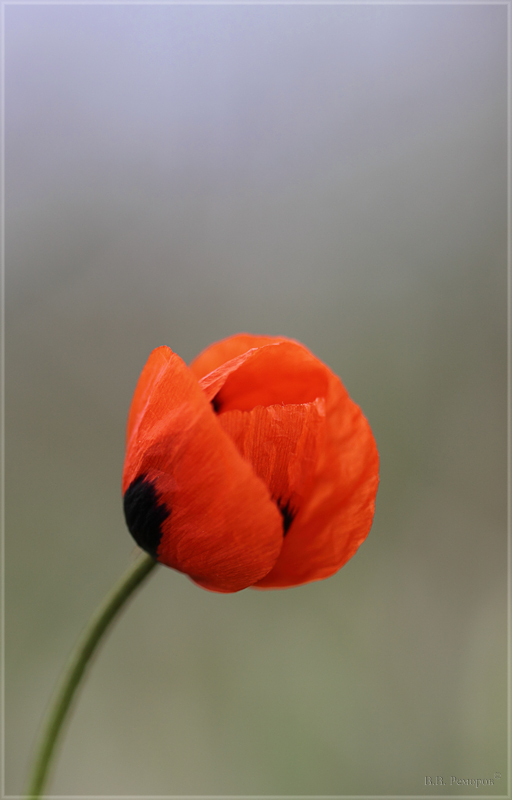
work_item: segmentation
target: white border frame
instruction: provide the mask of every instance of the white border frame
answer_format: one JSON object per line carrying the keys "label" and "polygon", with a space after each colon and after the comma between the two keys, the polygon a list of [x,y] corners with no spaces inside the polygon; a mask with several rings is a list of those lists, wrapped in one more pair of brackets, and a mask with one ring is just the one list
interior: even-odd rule
{"label": "white border frame", "polygon": [[0,93],[1,97],[0,122],[0,393],[0,707],[0,800],[24,800],[23,795],[5,795],[5,786],[5,529],[5,269],[5,15],[4,11],[7,6],[111,5],[122,6],[153,6],[166,5],[199,6],[237,5],[244,6],[290,6],[301,5],[320,6],[331,5],[414,6],[447,5],[464,6],[507,6],[507,60],[508,81],[507,102],[508,138],[507,161],[507,207],[508,225],[507,248],[507,308],[508,314],[507,337],[507,486],[508,584],[507,599],[508,663],[507,700],[508,722],[507,731],[509,750],[507,769],[507,793],[487,795],[476,794],[466,795],[453,794],[407,795],[71,795],[43,795],[48,800],[138,800],[386,800],[390,798],[412,798],[416,800],[454,800],[510,800],[512,784],[512,631],[512,498],[510,488],[512,473],[512,282],[512,82],[512,0],[384,0],[279,0],[148,0],[47,0],[0,0]]}

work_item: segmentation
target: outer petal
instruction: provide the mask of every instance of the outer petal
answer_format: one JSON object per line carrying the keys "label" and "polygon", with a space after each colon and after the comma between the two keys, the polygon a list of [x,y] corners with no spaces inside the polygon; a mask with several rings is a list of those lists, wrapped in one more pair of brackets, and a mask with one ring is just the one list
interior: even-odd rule
{"label": "outer petal", "polygon": [[378,481],[378,452],[370,427],[360,409],[350,398],[338,378],[329,371],[329,387],[326,399],[326,432],[314,480],[308,497],[299,511],[289,532],[284,541],[282,550],[274,568],[256,584],[256,588],[284,588],[326,578],[340,569],[352,556],[366,537],[372,524]]}
{"label": "outer petal", "polygon": [[[164,376],[169,368],[169,354],[173,352],[167,346],[161,346],[152,351],[145,365],[137,383],[130,407],[127,421],[126,440],[127,447],[134,431],[141,423],[142,418],[145,413],[149,403],[152,402],[152,395],[155,387]],[[123,493],[125,491],[123,474]]]}
{"label": "outer petal", "polygon": [[228,361],[241,355],[251,349],[260,347],[264,345],[286,340],[286,337],[278,337],[260,336],[242,333],[227,338],[218,342],[214,343],[201,352],[190,364],[190,368],[193,373],[198,379],[203,377]]}
{"label": "outer petal", "polygon": [[197,381],[181,359],[165,346],[153,351],[139,379],[129,417],[127,451],[123,476],[123,494],[130,499],[125,505],[137,538],[148,519],[161,538],[155,549],[158,560],[189,575],[204,587],[223,592],[237,591],[251,585],[268,573],[275,563],[282,546],[282,518],[270,497],[268,489],[238,452],[234,444],[221,427]]}

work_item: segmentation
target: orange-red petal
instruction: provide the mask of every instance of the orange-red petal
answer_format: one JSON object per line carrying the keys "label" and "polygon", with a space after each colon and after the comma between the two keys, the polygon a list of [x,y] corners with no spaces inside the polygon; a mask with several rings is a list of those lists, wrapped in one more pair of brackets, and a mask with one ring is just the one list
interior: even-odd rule
{"label": "orange-red petal", "polygon": [[227,362],[243,354],[249,350],[255,348],[268,344],[281,341],[287,341],[286,337],[275,337],[252,335],[254,334],[241,333],[211,344],[200,353],[190,364],[190,368],[194,375],[199,379],[203,377]]}
{"label": "orange-red petal", "polygon": [[249,411],[234,410],[218,415],[219,423],[234,442],[242,456],[251,463],[255,472],[269,488],[272,497],[283,515],[284,534],[288,533],[294,518],[308,494],[315,472],[318,455],[323,438],[325,419],[324,401],[319,399],[311,403],[263,407],[258,406]]}
{"label": "orange-red petal", "polygon": [[274,567],[266,576],[256,583],[255,588],[284,588],[326,578],[340,569],[354,554],[369,532],[373,519],[378,480],[379,459],[375,441],[368,423],[358,406],[353,402],[337,377],[329,370],[329,387],[325,401],[326,418],[325,434],[314,478],[308,496],[298,512]]}
{"label": "orange-red petal", "polygon": [[222,365],[201,379],[200,384],[207,397],[211,400],[218,413],[234,410],[249,411],[259,405],[267,407],[271,405],[308,403],[326,395],[328,388],[328,379],[330,372],[307,348],[291,340],[281,340],[252,349]]}
{"label": "orange-red petal", "polygon": [[[371,430],[359,407],[352,401],[338,377],[303,346],[292,340],[280,339],[237,354],[200,380],[200,384],[219,415],[219,421],[232,436],[242,454],[251,461],[256,472],[269,484],[274,498],[280,500],[271,482],[276,480],[269,468],[265,469],[265,453],[259,453],[259,447],[272,443],[272,433],[268,424],[265,438],[250,429],[269,417],[264,413],[269,407],[281,404],[283,418],[300,404],[308,404],[321,397],[325,402],[325,426],[318,432],[317,459],[312,479],[307,481],[307,488],[294,498],[296,515],[283,543],[283,547],[274,568],[257,583],[258,588],[275,588],[292,586],[328,577],[341,568],[357,550],[368,534],[372,523],[378,482],[378,453]],[[228,419],[236,411],[240,414],[235,428]]]}
{"label": "orange-red petal", "polygon": [[205,588],[223,592],[237,591],[255,583],[273,568],[282,546],[282,518],[265,485],[238,451],[234,443],[223,430],[197,380],[181,359],[166,346],[153,351],[139,379],[129,417],[127,451],[123,476],[123,494],[141,477],[152,487],[159,506],[169,513],[161,522],[162,535],[157,552],[157,560],[187,574]]}

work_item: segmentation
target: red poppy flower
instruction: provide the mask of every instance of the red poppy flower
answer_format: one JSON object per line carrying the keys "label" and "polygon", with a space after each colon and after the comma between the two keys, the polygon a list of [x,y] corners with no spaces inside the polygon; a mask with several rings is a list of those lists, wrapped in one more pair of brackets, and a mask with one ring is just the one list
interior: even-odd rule
{"label": "red poppy flower", "polygon": [[338,377],[302,345],[293,340],[240,334],[210,346],[188,366],[165,345],[152,351],[137,384],[129,413],[123,481],[124,508],[128,527],[138,544],[157,560],[189,575],[198,585],[220,592],[234,592],[250,586],[265,588],[289,587],[328,577],[342,567],[366,537],[371,526],[378,483],[378,454],[371,430],[359,407],[351,400]]}

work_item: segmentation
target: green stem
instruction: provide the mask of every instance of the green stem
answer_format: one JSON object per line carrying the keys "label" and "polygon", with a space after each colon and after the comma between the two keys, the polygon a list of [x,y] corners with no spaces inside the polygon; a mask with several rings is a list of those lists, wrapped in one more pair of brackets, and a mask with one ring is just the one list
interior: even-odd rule
{"label": "green stem", "polygon": [[144,555],[131,567],[126,572],[105,598],[103,602],[91,618],[76,646],[65,668],[47,715],[36,754],[26,796],[27,800],[38,798],[42,795],[57,740],[73,698],[93,653],[110,623],[135,590],[158,563],[149,556]]}

